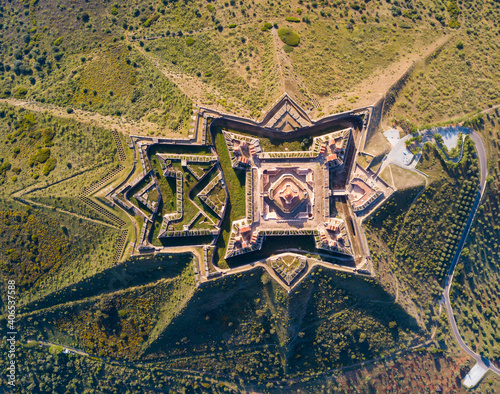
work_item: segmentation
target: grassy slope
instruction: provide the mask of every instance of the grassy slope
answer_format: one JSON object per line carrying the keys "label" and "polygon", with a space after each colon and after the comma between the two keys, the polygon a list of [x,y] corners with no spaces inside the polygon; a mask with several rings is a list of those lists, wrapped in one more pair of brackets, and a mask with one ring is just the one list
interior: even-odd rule
{"label": "grassy slope", "polygon": [[21,291],[18,298],[20,304],[37,298],[79,281],[104,269],[111,265],[115,247],[119,235],[119,231],[77,219],[72,216],[55,213],[51,210],[32,209],[28,211],[9,210],[2,204],[2,219],[0,224],[2,231],[2,247],[0,251],[2,258],[2,277],[16,280]]}
{"label": "grassy slope", "polygon": [[[8,193],[34,185],[39,186],[66,178],[82,171],[93,167],[97,164],[115,160],[116,148],[110,133],[103,129],[81,124],[77,122],[25,111],[2,105],[0,111],[2,118],[0,125],[0,137],[4,141],[0,148],[0,158],[11,164],[11,170],[6,172],[5,177],[0,176],[0,180],[4,185],[4,191]],[[57,160],[55,168],[47,177],[42,174],[45,163],[36,163],[30,166],[30,159],[44,147],[50,149],[50,157]],[[20,170],[15,183],[12,179],[15,167]],[[48,132],[54,134],[50,140],[43,135]]]}
{"label": "grassy slope", "polygon": [[[45,371],[44,375],[49,378],[50,390],[55,392],[70,390],[82,392],[87,389],[94,389],[96,380],[101,391],[136,391],[138,387],[154,390],[161,390],[166,387],[177,392],[196,390],[207,392],[219,392],[223,389],[238,391],[254,391],[258,390],[273,393],[286,391],[291,393],[324,391],[345,392],[351,383],[361,392],[376,391],[408,391],[408,387],[414,387],[418,392],[433,391],[439,385],[445,390],[454,391],[459,393],[466,392],[459,382],[470,366],[463,358],[453,359],[439,353],[421,352],[405,354],[390,360],[374,363],[353,371],[337,372],[326,380],[321,376],[315,379],[310,379],[306,382],[297,381],[282,385],[271,383],[265,388],[254,381],[228,379],[223,377],[216,379],[211,375],[188,374],[166,370],[161,364],[155,363],[144,368],[119,364],[114,364],[79,356],[61,354],[62,349],[53,348],[51,353],[47,347],[41,348],[35,344],[18,348],[19,365],[23,368],[37,369],[57,361],[58,368]],[[22,374],[19,379],[21,386],[18,392],[27,393],[38,387],[47,390],[47,383],[37,381],[36,375]],[[479,390],[485,393],[495,393],[500,388],[500,379],[494,375],[489,375],[480,383]]]}
{"label": "grassy slope", "polygon": [[256,117],[260,116],[260,111],[268,107],[281,93],[270,34],[261,32],[259,25],[251,24],[235,31],[227,30],[222,33],[216,32],[209,32],[197,35],[193,46],[187,46],[185,40],[181,38],[167,38],[144,44],[162,60],[167,68],[173,71],[182,70],[185,74],[200,78],[210,89],[206,105],[218,103],[222,105],[231,112],[239,112],[246,109],[250,109],[251,114]]}
{"label": "grassy slope", "polygon": [[[426,29],[421,30],[403,29],[376,23],[356,25],[352,32],[344,25],[334,26],[328,21],[319,21],[310,26],[301,24],[297,29],[301,34],[301,44],[291,55],[298,72],[301,73],[311,91],[320,96],[341,94],[350,90],[355,85],[367,79],[370,74],[399,60],[403,54],[413,50],[417,47],[422,47],[436,39],[436,32]],[[321,78],[317,78],[320,70]]]}
{"label": "grassy slope", "polygon": [[[0,124],[0,131],[4,142],[0,148],[0,153],[4,163],[9,162],[11,166],[0,179],[6,198],[10,193],[29,187],[44,187],[59,181],[64,181],[45,188],[39,193],[29,194],[28,198],[78,214],[107,221],[78,201],[77,195],[85,188],[111,170],[114,164],[104,165],[115,160],[116,149],[109,132],[102,129],[46,115],[33,113],[2,105],[1,110],[3,120]],[[2,204],[2,275],[17,279],[19,286],[26,290],[19,296],[20,303],[35,299],[94,274],[111,265],[119,231],[75,217],[44,208],[27,210],[21,206],[14,206],[6,200]],[[42,174],[44,163],[30,165],[30,160],[43,148],[50,149],[50,157],[57,160],[54,170],[46,176]],[[100,164],[97,170],[86,172],[82,181],[81,176],[70,177]],[[11,218],[20,218],[17,223]]]}
{"label": "grassy slope", "polygon": [[[174,129],[187,119],[191,112],[191,101],[171,82],[163,78],[159,72],[139,54],[128,48],[123,34],[132,5],[121,7],[117,16],[111,15],[108,2],[88,2],[72,1],[61,4],[50,1],[41,0],[27,10],[20,4],[2,7],[5,22],[3,26],[4,32],[2,63],[9,66],[0,72],[0,89],[3,96],[13,95],[19,98],[29,98],[65,106],[71,106],[98,112],[105,115],[123,115],[129,119],[145,118],[170,130]],[[88,21],[83,21],[86,13]]]}
{"label": "grassy slope", "polygon": [[468,1],[463,3],[463,14],[464,20],[463,27],[444,47],[441,51],[429,60],[426,64],[419,67],[402,90],[389,116],[397,118],[402,117],[420,125],[424,124],[433,123],[477,111],[499,103],[499,64],[498,55],[499,51],[497,22],[499,13],[498,7],[474,1]]}

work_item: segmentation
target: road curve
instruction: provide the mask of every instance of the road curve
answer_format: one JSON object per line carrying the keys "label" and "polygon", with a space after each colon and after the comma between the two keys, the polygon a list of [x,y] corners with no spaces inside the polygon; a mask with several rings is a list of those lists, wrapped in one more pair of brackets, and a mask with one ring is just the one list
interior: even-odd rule
{"label": "road curve", "polygon": [[460,347],[468,354],[475,359],[478,364],[483,367],[492,371],[500,376],[500,369],[490,363],[490,361],[476,353],[467,346],[460,335],[453,312],[450,300],[450,291],[456,266],[460,260],[460,256],[479,206],[485,190],[487,173],[487,160],[486,151],[482,140],[480,136],[477,132],[473,131],[470,135],[475,144],[480,164],[480,186],[473,206],[465,227],[457,249],[453,257],[451,265],[446,278],[443,296],[446,308],[448,319],[450,323],[453,334]]}

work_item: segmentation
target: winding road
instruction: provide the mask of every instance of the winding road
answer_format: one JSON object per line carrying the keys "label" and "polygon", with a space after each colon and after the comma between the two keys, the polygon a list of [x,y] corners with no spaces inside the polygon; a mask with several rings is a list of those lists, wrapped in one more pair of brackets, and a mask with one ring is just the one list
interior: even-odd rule
{"label": "winding road", "polygon": [[487,359],[476,353],[467,346],[460,335],[453,312],[450,300],[450,291],[456,266],[460,260],[460,256],[479,206],[481,200],[484,194],[486,184],[487,170],[487,157],[485,148],[482,140],[479,134],[474,131],[470,135],[475,144],[480,164],[480,185],[477,196],[463,232],[460,242],[454,256],[446,278],[443,297],[446,308],[448,319],[450,323],[453,334],[460,347],[468,354],[476,360],[477,364],[487,370],[490,370],[500,376],[500,369],[495,366]]}

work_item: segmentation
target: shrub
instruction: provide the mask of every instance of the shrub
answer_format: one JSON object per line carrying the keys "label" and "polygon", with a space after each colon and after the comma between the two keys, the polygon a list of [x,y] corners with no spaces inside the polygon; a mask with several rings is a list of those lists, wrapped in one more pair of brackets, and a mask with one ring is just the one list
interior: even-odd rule
{"label": "shrub", "polygon": [[302,11],[302,9],[301,8],[297,8],[296,12],[297,12],[298,15],[301,15]]}
{"label": "shrub", "polygon": [[187,37],[185,41],[187,46],[192,46],[194,44],[195,40],[191,37]]}
{"label": "shrub", "polygon": [[73,108],[69,107],[67,107],[66,110],[67,113],[69,114],[73,113]]}
{"label": "shrub", "polygon": [[55,135],[55,131],[49,129],[45,129],[42,131],[42,135],[44,139],[44,143],[45,145],[50,144]]}
{"label": "shrub", "polygon": [[37,151],[37,153],[29,158],[29,165],[32,166],[35,164],[42,163],[46,162],[49,158],[51,153],[49,148],[42,148]]}
{"label": "shrub", "polygon": [[298,23],[300,22],[300,19],[295,17],[286,17],[285,20],[289,22]]}
{"label": "shrub", "polygon": [[15,176],[12,176],[12,181],[15,182],[17,181],[17,176],[13,175]]}
{"label": "shrub", "polygon": [[0,175],[4,176],[9,169],[11,168],[11,164],[8,162],[3,162],[0,166]]}
{"label": "shrub", "polygon": [[215,11],[215,7],[211,4],[207,4],[207,8],[209,12],[213,12]]}
{"label": "shrub", "polygon": [[457,49],[462,50],[464,46],[463,42],[461,41],[459,41],[456,45]]}
{"label": "shrub", "polygon": [[59,46],[62,42],[63,41],[63,37],[60,37],[56,39],[53,43],[55,46]]}
{"label": "shrub", "polygon": [[449,22],[449,27],[452,28],[459,28],[461,26],[460,21],[459,23],[456,19],[452,18],[451,18]]}
{"label": "shrub", "polygon": [[112,15],[117,15],[118,13],[118,12],[117,8],[113,6],[110,11]]}
{"label": "shrub", "polygon": [[287,27],[283,27],[278,30],[278,34],[283,43],[293,47],[299,45],[300,41],[300,36],[291,29]]}
{"label": "shrub", "polygon": [[227,26],[230,28],[235,28],[236,26],[236,24],[234,23],[232,23]]}
{"label": "shrub", "polygon": [[19,154],[20,152],[20,148],[18,147],[14,147],[12,150],[14,154]]}
{"label": "shrub", "polygon": [[14,93],[14,97],[17,98],[24,98],[28,92],[28,90],[24,87],[19,87]]}
{"label": "shrub", "polygon": [[262,31],[267,31],[269,30],[274,26],[270,23],[268,22],[264,24],[261,28]]}
{"label": "shrub", "polygon": [[287,53],[291,53],[293,51],[293,47],[289,45],[286,45],[286,43],[283,47],[283,48],[286,54]]}
{"label": "shrub", "polygon": [[49,158],[45,164],[42,170],[43,175],[47,176],[55,167],[57,162],[58,161],[54,158]]}

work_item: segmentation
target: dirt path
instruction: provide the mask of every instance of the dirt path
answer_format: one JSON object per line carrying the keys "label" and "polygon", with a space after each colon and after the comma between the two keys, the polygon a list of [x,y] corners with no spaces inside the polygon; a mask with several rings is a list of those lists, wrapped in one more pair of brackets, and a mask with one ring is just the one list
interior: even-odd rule
{"label": "dirt path", "polygon": [[9,98],[7,99],[0,99],[0,103],[6,103],[12,106],[19,107],[36,112],[43,113],[47,112],[54,116],[66,119],[71,119],[80,122],[92,124],[101,127],[119,132],[128,137],[131,134],[138,134],[147,136],[156,135],[161,131],[168,137],[179,137],[179,133],[166,132],[160,129],[158,125],[142,119],[139,121],[128,121],[123,118],[102,115],[93,112],[75,109],[70,115],[65,108],[51,104],[41,103],[39,102]]}
{"label": "dirt path", "polygon": [[[360,100],[356,101],[355,108],[374,104],[387,93],[388,87],[391,86],[403,76],[414,64],[427,58],[438,49],[447,43],[454,35],[448,34],[439,38],[426,48],[414,52],[385,68],[379,69],[358,85],[352,87],[351,92],[344,92],[349,96],[358,96]],[[352,106],[345,97],[333,98],[325,97],[323,98],[318,98],[321,107],[326,112],[334,112],[338,105],[345,105]]]}
{"label": "dirt path", "polygon": [[302,105],[310,99],[313,103],[313,107],[318,107],[319,103],[315,97],[309,91],[301,76],[294,71],[293,63],[290,57],[285,52],[283,49],[283,44],[277,33],[277,30],[273,28],[271,31],[273,44],[280,75],[280,84],[282,92],[285,92],[291,96]]}
{"label": "dirt path", "polygon": [[499,108],[500,108],[500,104],[496,105],[481,111],[482,114],[486,114]]}
{"label": "dirt path", "polygon": [[271,32],[273,39],[273,44],[275,52],[276,62],[278,66],[280,75],[280,82],[281,90],[285,92],[285,86],[283,69],[278,49],[278,44],[277,40],[279,40],[278,36],[277,35],[277,31],[274,29],[272,29]]}

